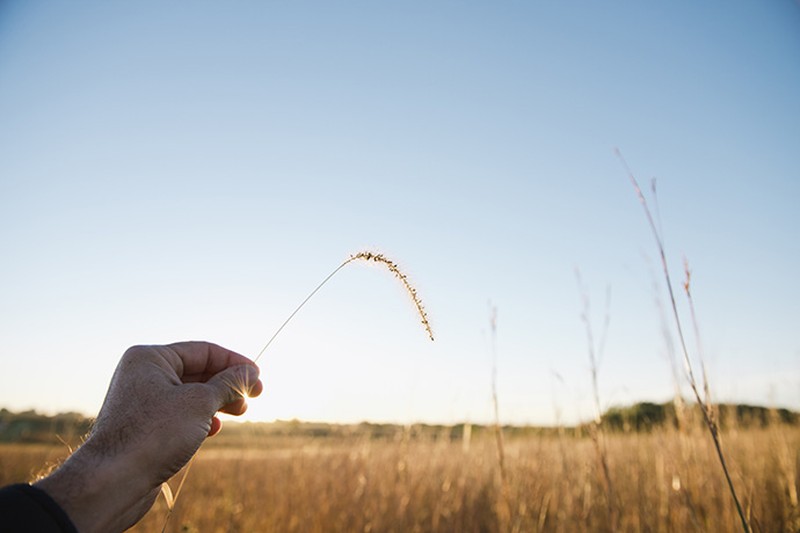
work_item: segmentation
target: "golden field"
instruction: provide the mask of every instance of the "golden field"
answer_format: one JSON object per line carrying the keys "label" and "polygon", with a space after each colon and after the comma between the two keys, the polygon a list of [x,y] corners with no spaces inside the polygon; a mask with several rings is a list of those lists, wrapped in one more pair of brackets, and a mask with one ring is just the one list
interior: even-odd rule
{"label": "golden field", "polygon": [[[603,439],[612,487],[607,488],[593,440],[572,430],[505,434],[505,477],[500,475],[497,447],[491,430],[475,432],[469,441],[450,432],[416,432],[412,427],[381,438],[361,434],[325,436],[251,435],[243,427],[209,440],[200,450],[166,528],[171,532],[311,532],[344,531],[372,532],[611,531],[614,522],[618,531],[741,531],[741,527],[708,433],[697,429],[682,432],[661,428],[648,432],[607,433]],[[728,429],[721,437],[736,486],[755,532],[800,531],[800,509],[797,498],[800,469],[800,427],[776,424],[764,428]],[[67,453],[63,446],[7,444],[0,446],[0,484],[29,480],[46,465],[56,462]],[[161,497],[133,532],[160,532],[168,511]]]}

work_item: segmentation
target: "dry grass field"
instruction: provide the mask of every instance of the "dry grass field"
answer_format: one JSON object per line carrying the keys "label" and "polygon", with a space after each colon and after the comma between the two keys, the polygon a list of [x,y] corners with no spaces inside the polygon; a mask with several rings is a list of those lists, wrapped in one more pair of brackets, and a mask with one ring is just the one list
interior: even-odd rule
{"label": "dry grass field", "polygon": [[[415,435],[413,431],[398,432],[395,438],[340,437],[242,436],[212,438],[201,450],[171,517],[167,532],[312,532],[335,531],[381,532],[430,531],[457,532],[500,531],[612,531],[611,513],[615,513],[618,531],[739,531],[741,527],[709,436],[700,429],[684,433],[662,429],[646,433],[610,433],[605,437],[613,500],[609,502],[592,440],[567,431],[563,434],[507,436],[505,450],[506,477],[501,479],[495,442],[490,433],[475,436],[469,444],[446,435]],[[722,437],[737,486],[755,532],[800,531],[800,509],[797,498],[800,469],[800,428],[775,424],[768,428],[727,430]],[[52,463],[65,454],[66,449],[35,445],[0,445],[0,484],[31,479],[45,463]],[[133,532],[160,532],[167,511],[161,498]]]}

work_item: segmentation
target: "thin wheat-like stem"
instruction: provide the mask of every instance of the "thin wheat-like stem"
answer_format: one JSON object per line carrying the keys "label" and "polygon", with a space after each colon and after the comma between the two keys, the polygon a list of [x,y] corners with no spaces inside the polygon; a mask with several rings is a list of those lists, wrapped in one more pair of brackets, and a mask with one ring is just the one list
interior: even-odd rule
{"label": "thin wheat-like stem", "polygon": [[340,270],[350,261],[348,260],[343,263],[332,272],[308,295],[288,317],[275,332],[270,338],[254,359],[254,362],[257,362],[271,344],[284,328],[315,294]]}
{"label": "thin wheat-like stem", "polygon": [[171,492],[167,483],[162,484],[162,493],[166,489],[169,497],[165,495],[165,499],[167,500],[168,510],[164,522],[161,533],[165,533],[168,524],[176,502],[180,494],[192,465],[195,459],[196,455],[194,455],[187,464],[180,482],[174,496],[171,495]]}
{"label": "thin wheat-like stem", "polygon": [[710,388],[708,380],[708,376],[703,355],[703,349],[700,334],[699,326],[695,310],[694,301],[691,290],[691,269],[690,271],[688,260],[684,257],[684,265],[685,279],[683,286],[688,302],[696,343],[696,347],[701,367],[701,372],[703,384],[704,397],[708,405],[711,405],[711,401]]}
{"label": "thin wheat-like stem", "polygon": [[[633,173],[620,151],[616,148],[615,152],[626,170],[630,181],[645,212],[649,224],[655,239],[660,256],[662,268],[664,274],[682,353],[683,355],[687,380],[703,415],[704,421],[709,430],[716,450],[717,455],[745,533],[750,533],[752,531],[736,492],[721,445],[718,426],[714,418],[709,403],[702,398],[694,374],[686,343],[680,318],[678,311],[668,267],[662,237],[655,223],[646,199]],[[708,389],[708,383],[705,377],[705,371],[703,368],[704,378],[704,387]],[[689,292],[688,278],[684,288]]]}
{"label": "thin wheat-like stem", "polygon": [[497,509],[498,527],[500,531],[509,531],[512,519],[506,462],[503,430],[500,422],[497,380],[497,308],[490,303],[490,318],[492,368],[491,377],[492,401],[495,421],[494,425],[500,480],[500,490],[496,501]]}
{"label": "thin wheat-like stem", "polygon": [[581,294],[584,308],[581,317],[585,327],[587,338],[595,413],[594,421],[590,426],[590,435],[600,463],[603,475],[603,481],[606,491],[609,520],[612,530],[617,530],[618,520],[615,499],[615,492],[610,473],[607,456],[606,443],[602,422],[602,408],[599,395],[598,374],[599,365],[604,349],[610,322],[610,286],[606,292],[606,311],[600,343],[595,348],[595,343],[590,315],[590,300],[588,292],[582,281],[579,269],[575,268],[578,287]]}
{"label": "thin wheat-like stem", "polygon": [[490,310],[491,347],[492,357],[492,368],[491,379],[492,399],[495,421],[495,428],[496,440],[500,470],[501,482],[505,487],[506,478],[505,457],[503,435],[502,428],[500,423],[498,393],[497,388],[497,308],[492,306]]}

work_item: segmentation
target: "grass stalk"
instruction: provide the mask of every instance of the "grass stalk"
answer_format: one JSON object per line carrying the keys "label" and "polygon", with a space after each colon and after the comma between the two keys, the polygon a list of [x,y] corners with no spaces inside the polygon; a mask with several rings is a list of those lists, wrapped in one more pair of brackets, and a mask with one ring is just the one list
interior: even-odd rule
{"label": "grass stalk", "polygon": [[[632,185],[643,208],[657,245],[678,336],[680,348],[683,355],[686,377],[695,398],[701,409],[704,422],[712,438],[716,453],[740,519],[742,528],[745,533],[751,533],[751,529],[733,483],[722,448],[718,425],[708,401],[701,396],[695,376],[686,343],[680,316],[678,312],[676,301],[666,258],[666,254],[661,233],[656,225],[647,201],[632,171],[619,150],[614,150],[617,156],[623,164]],[[708,382],[703,364],[704,388],[708,392]],[[688,278],[684,286],[690,299],[690,304],[692,308]]]}
{"label": "grass stalk", "polygon": [[[434,335],[426,312],[418,293],[409,280],[396,263],[382,254],[369,251],[363,251],[352,255],[331,272],[327,277],[322,280],[283,322],[255,357],[254,362],[258,361],[277,337],[294,317],[323,286],[341,270],[350,263],[360,260],[380,264],[387,268],[394,276],[400,280],[409,296],[414,304],[419,315],[423,326],[430,340],[434,341]],[[167,502],[168,510],[161,533],[164,533],[179,495],[188,475],[192,462],[196,456],[193,456],[186,468],[174,496],[168,484],[162,484],[162,494]]]}
{"label": "grass stalk", "polygon": [[492,306],[490,312],[491,347],[492,353],[492,368],[491,381],[492,401],[495,421],[494,425],[501,480],[502,484],[505,484],[506,478],[505,457],[503,434],[499,414],[499,406],[497,386],[497,350],[496,346],[497,328],[497,308]]}
{"label": "grass stalk", "polygon": [[173,494],[170,487],[167,482],[162,483],[161,488],[161,492],[166,502],[168,509],[164,522],[161,533],[165,533],[168,524],[176,502],[181,492],[196,455],[194,455],[187,464],[183,475],[175,493]]}
{"label": "grass stalk", "polygon": [[499,412],[499,405],[497,383],[497,307],[490,305],[490,322],[492,363],[491,380],[492,400],[494,415],[494,429],[500,478],[500,493],[497,503],[497,513],[500,531],[508,531],[511,523],[511,511],[509,503],[508,482],[503,431],[500,421]]}
{"label": "grass stalk", "polygon": [[598,461],[601,467],[603,483],[607,499],[607,507],[610,526],[613,531],[617,530],[618,515],[615,505],[615,491],[611,478],[607,455],[604,430],[602,424],[602,408],[599,395],[598,376],[598,369],[604,348],[610,319],[610,288],[606,291],[606,310],[601,338],[596,346],[591,325],[590,312],[590,301],[588,292],[582,282],[580,271],[576,268],[576,276],[584,307],[581,317],[586,329],[590,366],[595,414],[594,419],[590,427],[590,436],[594,446]]}

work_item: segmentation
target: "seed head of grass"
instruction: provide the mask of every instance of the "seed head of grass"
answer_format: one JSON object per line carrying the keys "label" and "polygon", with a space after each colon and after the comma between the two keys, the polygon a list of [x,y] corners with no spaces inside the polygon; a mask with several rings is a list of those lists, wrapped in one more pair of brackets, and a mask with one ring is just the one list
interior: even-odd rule
{"label": "seed head of grass", "polygon": [[396,278],[400,280],[409,296],[413,302],[420,317],[423,326],[431,341],[435,339],[427,314],[420,298],[416,290],[410,282],[406,274],[402,272],[397,264],[382,254],[364,251],[350,256],[342,266],[354,261],[361,260],[374,262],[385,266]]}

